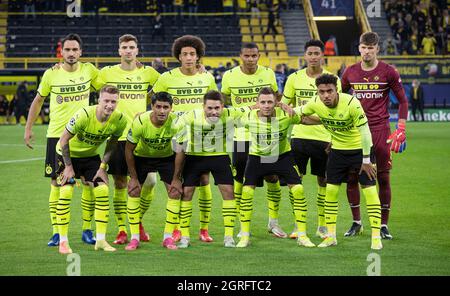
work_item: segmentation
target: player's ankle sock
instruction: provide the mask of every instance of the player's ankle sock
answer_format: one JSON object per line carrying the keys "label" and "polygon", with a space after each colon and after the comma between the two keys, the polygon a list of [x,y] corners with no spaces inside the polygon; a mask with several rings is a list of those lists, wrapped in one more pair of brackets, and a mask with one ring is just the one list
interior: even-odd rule
{"label": "player's ankle sock", "polygon": [[239,215],[240,207],[240,203],[242,195],[243,183],[242,183],[238,181],[234,180],[234,194],[236,202],[236,212],[238,217]]}
{"label": "player's ankle sock", "polygon": [[95,208],[95,201],[91,186],[83,184],[82,187],[81,203],[82,213],[82,219],[83,221],[82,226],[82,230],[91,229],[91,223]]}
{"label": "player's ankle sock", "polygon": [[347,196],[348,200],[351,210],[354,222],[355,221],[361,220],[360,209],[360,194],[359,189],[358,176],[355,174],[350,174],[349,177],[347,185]]}
{"label": "player's ankle sock", "polygon": [[266,182],[267,186],[267,196],[268,202],[269,218],[276,219],[278,219],[279,215],[279,208],[281,197],[281,189],[279,181],[275,183]]}
{"label": "player's ankle sock", "polygon": [[249,186],[244,186],[243,189],[240,208],[240,215],[241,231],[245,233],[250,233],[250,224],[253,208],[253,201],[254,189]]}
{"label": "player's ankle sock", "polygon": [[140,208],[140,198],[138,197],[132,197],[128,196],[127,208],[128,220],[131,234],[134,235],[136,234],[139,235],[140,213],[141,211]]}
{"label": "player's ankle sock", "polygon": [[227,236],[233,236],[236,214],[236,202],[233,198],[233,200],[223,200],[222,211],[222,212],[224,223],[225,230],[224,235]]}
{"label": "player's ankle sock", "polygon": [[176,227],[174,226],[179,224],[180,207],[180,200],[178,199],[174,199],[168,198],[166,206],[166,221],[164,231],[164,233],[168,233],[171,237],[175,228]]}
{"label": "player's ankle sock", "polygon": [[127,232],[126,228],[127,212],[127,190],[126,188],[120,189],[115,188],[114,191],[113,201],[114,207],[115,216],[117,225],[119,229],[119,233],[121,231]]}
{"label": "player's ankle sock", "polygon": [[147,185],[144,183],[141,190],[140,203],[140,215],[139,219],[141,222],[144,215],[147,211],[153,199],[155,190],[154,185]]}
{"label": "player's ankle sock", "polygon": [[58,229],[57,214],[56,215],[58,202],[60,195],[60,187],[51,184],[51,188],[49,196],[49,209],[52,227],[53,234],[58,233]]}
{"label": "player's ankle sock", "polygon": [[67,185],[60,187],[60,195],[57,206],[56,213],[57,217],[58,231],[60,235],[67,237],[70,219],[70,205],[73,194],[74,189],[72,185]]}
{"label": "player's ankle sock", "polygon": [[192,201],[181,201],[180,208],[180,225],[181,235],[189,237],[190,235],[190,222],[192,215]]}
{"label": "player's ankle sock", "polygon": [[325,226],[325,221],[324,210],[325,210],[324,206],[326,191],[326,187],[318,186],[317,201],[318,222],[318,226]]}
{"label": "player's ankle sock", "polygon": [[381,223],[384,224],[388,224],[390,210],[391,198],[391,191],[390,180],[389,171],[384,171],[386,172],[379,172],[377,175],[377,180],[379,191],[379,197],[381,205]]}
{"label": "player's ankle sock", "polygon": [[199,205],[200,223],[200,229],[208,229],[210,218],[212,203],[212,197],[211,188],[209,184],[206,185],[198,187],[199,191],[198,200]]}
{"label": "player's ankle sock", "polygon": [[100,185],[92,189],[95,197],[95,213],[94,213],[96,225],[96,229],[97,237],[99,233],[100,234],[106,234],[107,226],[109,218],[109,189],[107,185]]}
{"label": "player's ankle sock", "polygon": [[362,189],[364,195],[366,199],[366,202],[369,219],[372,230],[372,237],[380,237],[381,217],[381,209],[378,195],[377,191],[376,186],[370,186]]}
{"label": "player's ankle sock", "polygon": [[294,213],[295,215],[298,232],[306,232],[307,207],[306,198],[305,200],[303,187],[301,184],[297,184],[291,188],[292,196],[293,194],[294,204]]}
{"label": "player's ankle sock", "polygon": [[338,209],[338,194],[340,186],[341,185],[327,184],[326,190],[325,205],[325,210],[324,210],[327,229],[330,236],[336,237],[336,225]]}

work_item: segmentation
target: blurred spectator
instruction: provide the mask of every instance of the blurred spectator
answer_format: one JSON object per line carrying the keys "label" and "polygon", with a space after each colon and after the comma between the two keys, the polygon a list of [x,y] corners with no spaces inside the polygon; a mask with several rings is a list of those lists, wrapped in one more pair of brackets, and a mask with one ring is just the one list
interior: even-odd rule
{"label": "blurred spectator", "polygon": [[391,35],[383,42],[382,49],[382,54],[385,55],[398,55],[398,52],[397,47]]}
{"label": "blurred spectator", "polygon": [[298,3],[298,1],[296,0],[288,0],[288,9],[291,10],[295,9],[296,3]]}
{"label": "blurred spectator", "polygon": [[187,0],[188,10],[189,14],[189,18],[193,17],[196,18],[197,18],[196,12],[197,14],[198,10],[197,0]]}
{"label": "blurred spectator", "polygon": [[338,51],[336,39],[333,35],[330,35],[329,39],[325,42],[325,46],[324,55],[327,56],[334,56],[338,55]]}
{"label": "blurred spectator", "polygon": [[261,19],[260,11],[258,5],[259,7],[259,0],[250,0],[250,5],[249,5],[251,13],[251,18],[256,18]]}
{"label": "blurred spectator", "polygon": [[225,0],[221,1],[223,2],[223,12],[228,13],[233,13],[234,11],[234,9],[233,0]]}
{"label": "blurred spectator", "polygon": [[161,74],[168,71],[168,70],[164,65],[161,59],[162,58],[155,58],[152,62],[152,66],[155,70]]}
{"label": "blurred spectator", "polygon": [[183,10],[183,0],[174,0],[173,3],[176,14],[177,12],[177,17],[180,18],[181,18],[181,14]]}
{"label": "blurred spectator", "polygon": [[270,7],[268,11],[268,19],[267,28],[264,34],[263,33],[263,37],[268,34],[269,34],[269,31],[272,31],[273,33],[273,35],[277,35],[278,33],[275,26],[275,15],[274,8],[272,7]]}
{"label": "blurred spectator", "polygon": [[285,67],[284,64],[277,64],[274,73],[275,71],[276,82],[277,80],[278,91],[279,93],[283,93],[284,88],[286,81]]}
{"label": "blurred spectator", "polygon": [[433,32],[429,31],[426,36],[422,39],[422,53],[425,55],[433,55],[435,54],[436,44],[437,42],[433,35]]}
{"label": "blurred spectator", "polygon": [[9,115],[9,104],[5,96],[4,95],[0,95],[0,124],[4,124],[8,123]]}
{"label": "blurred spectator", "polygon": [[442,27],[440,27],[438,28],[438,32],[436,35],[436,53],[440,55],[443,55],[447,53],[447,39],[448,37],[446,33]]}
{"label": "blurred spectator", "polygon": [[30,13],[33,19],[36,19],[36,15],[35,0],[25,0],[24,9],[25,14],[24,17],[26,20],[28,17],[28,13]]}
{"label": "blurred spectator", "polygon": [[153,21],[153,31],[151,36],[151,40],[153,41],[155,36],[157,36],[161,37],[161,40],[164,41],[165,34],[164,31],[164,27],[161,14],[159,13],[157,13]]}
{"label": "blurred spectator", "polygon": [[424,121],[424,101],[423,88],[420,84],[420,83],[421,82],[416,79],[414,79],[411,86],[410,91],[410,100],[412,107],[412,112],[414,120],[415,121],[417,121],[416,114],[417,108],[418,108],[421,115],[422,121]]}
{"label": "blurred spectator", "polygon": [[15,105],[15,111],[16,123],[20,123],[20,118],[23,114],[26,120],[27,116],[27,111],[29,99],[28,98],[28,94],[27,85],[28,87],[27,81],[22,81],[24,82],[19,83],[16,93],[15,100],[16,98]]}
{"label": "blurred spectator", "polygon": [[62,53],[62,44],[61,39],[57,42],[56,51],[56,57],[59,59],[63,58]]}

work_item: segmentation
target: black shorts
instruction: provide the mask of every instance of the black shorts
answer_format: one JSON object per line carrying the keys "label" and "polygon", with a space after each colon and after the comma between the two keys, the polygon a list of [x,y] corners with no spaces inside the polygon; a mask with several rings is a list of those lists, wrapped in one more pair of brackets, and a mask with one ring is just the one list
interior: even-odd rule
{"label": "black shorts", "polygon": [[[234,141],[233,151],[232,156],[233,172],[233,176],[236,181],[243,183],[244,177],[245,168],[246,166],[249,153],[249,149],[250,143],[249,141]],[[263,187],[264,185],[263,178],[258,182],[257,187]]]}
{"label": "black shorts", "polygon": [[58,164],[56,150],[56,145],[59,140],[59,138],[47,138],[46,156],[45,163],[45,172],[44,176],[53,178],[53,179],[57,177],[57,173],[56,172],[58,168]]}
{"label": "black shorts", "polygon": [[[94,156],[82,158],[71,158],[72,164],[75,174],[75,178],[79,179],[82,175],[86,181],[92,182],[96,181],[104,182],[98,177],[97,180],[93,180],[93,179],[97,172],[99,168],[101,163],[101,159],[99,155]],[[59,175],[64,171],[65,167],[62,156],[58,154],[57,157],[58,164],[58,168],[56,172]]]}
{"label": "black shorts", "polygon": [[[327,173],[327,183],[334,184],[340,184],[344,182],[347,182],[349,173],[356,171],[358,174],[362,164],[362,149],[352,150],[340,150],[332,149],[328,156]],[[363,171],[362,174],[358,175],[360,185],[375,185],[377,180],[370,180],[366,174]],[[371,148],[370,158],[372,163],[376,163],[373,151]]]}
{"label": "black shorts", "polygon": [[291,140],[291,149],[292,154],[301,174],[304,175],[306,174],[308,162],[311,158],[310,168],[311,174],[321,177],[325,177],[326,173],[326,169],[328,156],[325,151],[329,144],[328,142],[320,141],[316,140],[302,139],[295,138]]}
{"label": "black shorts", "polygon": [[292,157],[290,151],[279,156],[276,161],[272,162],[263,162],[260,156],[249,155],[245,171],[244,178],[244,185],[249,185],[256,186],[265,176],[276,175],[281,179],[287,184],[301,184],[302,182],[298,169]]}
{"label": "black shorts", "polygon": [[125,149],[126,141],[119,141],[116,148],[111,156],[108,166],[109,166],[108,173],[109,174],[111,175],[126,176],[128,175],[128,170],[125,157]]}
{"label": "black shorts", "polygon": [[183,172],[183,186],[200,186],[200,178],[203,174],[211,172],[215,180],[215,184],[224,185],[233,185],[233,177],[231,167],[231,163],[230,159],[228,155],[212,156],[201,156],[187,155],[185,160]]}
{"label": "black shorts", "polygon": [[144,183],[147,177],[148,173],[153,172],[158,172],[162,181],[168,184],[171,184],[174,172],[174,165],[175,155],[171,155],[173,156],[162,158],[150,158],[144,157],[134,156],[135,160],[136,170],[140,184]]}

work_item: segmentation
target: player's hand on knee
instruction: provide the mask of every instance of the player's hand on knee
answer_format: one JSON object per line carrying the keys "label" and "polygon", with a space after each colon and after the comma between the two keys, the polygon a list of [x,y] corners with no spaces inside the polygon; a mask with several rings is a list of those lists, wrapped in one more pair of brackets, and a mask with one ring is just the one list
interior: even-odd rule
{"label": "player's hand on knee", "polygon": [[128,192],[129,196],[134,197],[139,197],[141,192],[141,186],[137,178],[130,178],[130,179],[128,183]]}
{"label": "player's hand on knee", "polygon": [[364,164],[364,162],[361,166],[361,168],[359,174],[363,173],[362,172],[366,173],[366,174],[371,181],[376,179],[377,174],[376,165],[372,163]]}
{"label": "player's hand on knee", "polygon": [[96,173],[96,174],[93,178],[93,180],[97,180],[95,179],[100,178],[105,184],[109,184],[109,179],[106,171],[104,170],[106,169],[99,168]]}
{"label": "player's hand on knee", "polygon": [[170,185],[169,188],[169,196],[173,197],[177,197],[182,195],[183,191],[182,184],[180,179],[174,179]]}
{"label": "player's hand on knee", "polygon": [[73,184],[74,182],[75,173],[73,169],[72,165],[71,165],[64,167],[64,170],[61,175],[61,184],[59,185],[63,186],[66,184]]}

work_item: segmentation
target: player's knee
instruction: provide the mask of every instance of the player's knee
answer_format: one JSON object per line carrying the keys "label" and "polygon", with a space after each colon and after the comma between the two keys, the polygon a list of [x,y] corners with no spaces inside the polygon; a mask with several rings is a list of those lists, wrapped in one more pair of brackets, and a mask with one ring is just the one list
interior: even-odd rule
{"label": "player's knee", "polygon": [[200,181],[200,186],[204,186],[209,184],[209,174],[203,174],[202,176],[201,174]]}
{"label": "player's knee", "polygon": [[390,178],[389,171],[381,171],[383,172],[378,172],[377,176],[377,180],[380,186],[385,186],[390,185]]}
{"label": "player's knee", "polygon": [[122,189],[126,188],[127,184],[127,176],[123,176],[115,175],[113,176],[115,188],[118,189]]}
{"label": "player's knee", "polygon": [[318,176],[317,179],[318,185],[321,187],[326,187],[326,179],[327,178]]}
{"label": "player's knee", "polygon": [[272,176],[268,176],[264,177],[265,181],[269,183],[274,183],[278,182],[279,179],[278,176],[274,175],[270,175]]}

